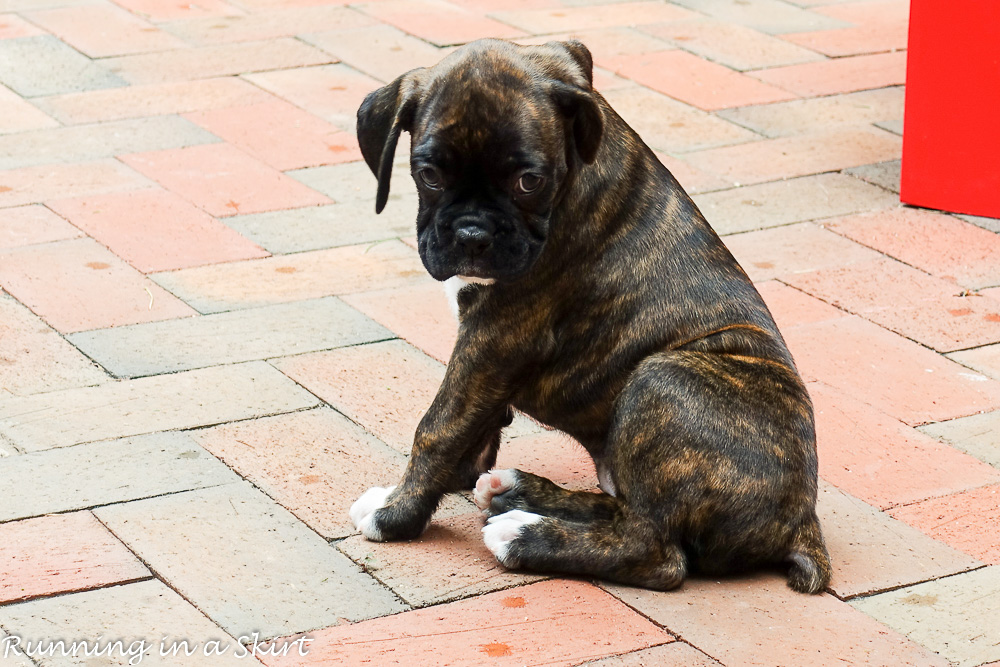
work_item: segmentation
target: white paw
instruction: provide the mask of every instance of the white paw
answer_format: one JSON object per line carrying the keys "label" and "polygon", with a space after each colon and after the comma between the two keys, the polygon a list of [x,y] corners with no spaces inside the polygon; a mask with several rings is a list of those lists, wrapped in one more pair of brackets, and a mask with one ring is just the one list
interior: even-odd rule
{"label": "white paw", "polygon": [[516,568],[519,564],[516,560],[509,558],[508,554],[512,542],[520,536],[523,528],[528,525],[544,520],[544,516],[520,510],[513,510],[490,518],[482,530],[484,541],[487,547],[503,565],[509,568]]}
{"label": "white paw", "polygon": [[395,488],[394,486],[389,488],[377,487],[371,487],[354,502],[349,511],[350,518],[355,525],[367,539],[374,541],[382,541],[380,530],[373,524],[373,515],[376,510],[384,506],[386,499]]}
{"label": "white paw", "polygon": [[483,511],[487,511],[494,496],[504,493],[513,488],[516,482],[515,470],[510,469],[503,470],[493,470],[482,474],[477,481],[473,494],[474,503]]}

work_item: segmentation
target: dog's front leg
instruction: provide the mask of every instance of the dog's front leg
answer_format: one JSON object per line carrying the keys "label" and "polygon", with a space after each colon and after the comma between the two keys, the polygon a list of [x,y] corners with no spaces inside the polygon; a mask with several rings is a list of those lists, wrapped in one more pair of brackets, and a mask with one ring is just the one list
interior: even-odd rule
{"label": "dog's front leg", "polygon": [[443,494],[460,488],[472,488],[478,475],[494,463],[501,429],[510,423],[512,413],[503,388],[507,383],[495,373],[485,372],[480,364],[463,361],[463,355],[455,354],[451,361],[437,396],[417,427],[409,461],[400,484],[394,487],[370,489],[355,502],[349,513],[355,524],[368,539],[382,541],[414,538],[423,533]]}

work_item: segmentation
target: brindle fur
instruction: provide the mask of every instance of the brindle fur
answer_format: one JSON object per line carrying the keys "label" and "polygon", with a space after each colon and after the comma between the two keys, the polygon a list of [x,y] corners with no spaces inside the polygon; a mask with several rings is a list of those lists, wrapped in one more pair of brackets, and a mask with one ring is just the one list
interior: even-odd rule
{"label": "brindle fur", "polygon": [[[578,41],[527,47],[486,39],[461,48],[432,69],[416,69],[368,96],[358,113],[361,151],[379,180],[377,210],[385,206],[393,153],[400,131],[411,132],[413,173],[430,163],[444,174],[445,188],[432,192],[419,182],[418,243],[425,266],[439,281],[456,274],[496,279],[495,285],[470,285],[459,292],[460,324],[457,343],[438,394],[417,428],[410,460],[400,484],[373,517],[383,539],[410,539],[422,533],[444,492],[469,486],[494,462],[501,429],[510,422],[512,407],[571,435],[608,468],[617,495],[567,491],[542,478],[518,471],[516,487],[493,499],[492,513],[521,508],[547,517],[524,528],[511,547],[510,560],[526,569],[590,575],[658,590],[678,587],[690,570],[715,574],[786,562],[790,587],[813,594],[829,582],[830,566],[816,514],[817,468],[812,405],[773,319],[753,285],[673,176],[592,86],[591,54]],[[456,247],[451,232],[462,216],[492,224],[498,232],[489,251],[473,258]],[[526,163],[546,173],[543,193],[515,203],[509,185]]]}

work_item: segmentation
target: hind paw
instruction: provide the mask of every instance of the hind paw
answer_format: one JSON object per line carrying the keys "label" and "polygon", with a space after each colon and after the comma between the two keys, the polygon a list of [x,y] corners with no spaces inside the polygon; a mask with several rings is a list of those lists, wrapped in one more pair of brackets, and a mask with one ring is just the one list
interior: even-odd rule
{"label": "hind paw", "polygon": [[509,568],[515,568],[519,566],[519,560],[511,556],[511,549],[513,544],[522,537],[525,527],[543,520],[544,516],[520,510],[512,510],[490,518],[482,530],[484,542],[500,563]]}
{"label": "hind paw", "polygon": [[517,483],[517,471],[513,469],[506,469],[502,470],[493,470],[482,474],[476,482],[473,497],[475,504],[486,513],[495,513],[502,508],[494,506],[494,498],[501,496],[514,488]]}

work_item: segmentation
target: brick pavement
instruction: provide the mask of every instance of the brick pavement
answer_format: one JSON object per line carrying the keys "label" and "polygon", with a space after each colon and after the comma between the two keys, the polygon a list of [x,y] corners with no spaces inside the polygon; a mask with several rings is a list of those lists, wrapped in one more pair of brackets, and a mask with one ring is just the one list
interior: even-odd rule
{"label": "brick pavement", "polygon": [[[152,649],[142,664],[291,664],[902,665],[983,665],[1000,659],[1000,222],[901,207],[898,200],[907,10],[906,0],[419,0],[114,0],[0,0],[0,545],[0,648],[18,640],[146,640]],[[448,497],[425,536],[407,544],[369,544],[353,531],[346,510],[363,489],[396,481],[414,428],[439,383],[456,331],[440,287],[423,272],[411,238],[416,197],[401,149],[389,208],[374,216],[374,182],[358,153],[352,118],[364,94],[409,68],[434,63],[458,44],[486,35],[535,43],[572,36],[589,44],[597,64],[596,85],[677,175],[759,287],[788,341],[816,402],[821,476],[820,509],[836,570],[828,592],[800,597],[769,573],[718,581],[696,578],[671,594],[504,571],[480,542],[480,519],[466,494]],[[573,442],[520,417],[508,430],[499,463],[533,470],[575,489],[595,486],[594,467]],[[23,658],[0,650],[0,665],[125,664],[128,658]],[[278,640],[256,658],[239,658],[256,639],[297,638],[311,638],[305,657]],[[162,640],[190,642],[192,656],[159,655]]]}

